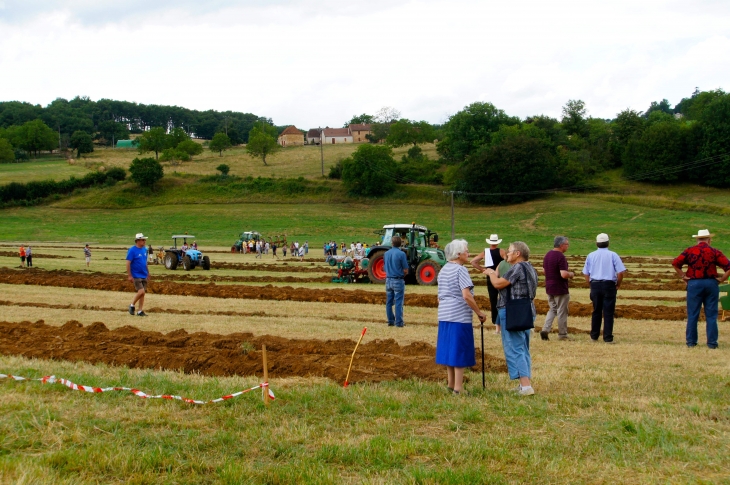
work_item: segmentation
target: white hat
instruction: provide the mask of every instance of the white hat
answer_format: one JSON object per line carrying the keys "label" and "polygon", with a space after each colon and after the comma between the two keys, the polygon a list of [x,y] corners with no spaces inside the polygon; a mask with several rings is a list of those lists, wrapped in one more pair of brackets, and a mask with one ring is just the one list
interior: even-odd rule
{"label": "white hat", "polygon": [[599,243],[609,242],[609,237],[606,233],[602,233],[596,236],[596,242]]}
{"label": "white hat", "polygon": [[135,238],[135,242],[136,240],[145,239],[143,240],[149,239],[142,234],[144,233],[137,233]]}
{"label": "white hat", "polygon": [[497,234],[491,234],[491,236],[485,240],[487,241],[486,242],[491,245],[495,245],[501,243],[502,239],[499,239]]}
{"label": "white hat", "polygon": [[699,230],[697,234],[692,236],[694,238],[707,238],[714,237],[714,234],[711,234],[708,229],[701,229],[703,230]]}

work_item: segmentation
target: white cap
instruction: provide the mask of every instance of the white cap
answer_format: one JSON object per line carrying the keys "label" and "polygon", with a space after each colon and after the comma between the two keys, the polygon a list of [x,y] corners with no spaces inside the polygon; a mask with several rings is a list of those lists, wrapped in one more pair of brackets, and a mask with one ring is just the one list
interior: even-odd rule
{"label": "white cap", "polygon": [[145,239],[143,240],[149,239],[142,234],[144,233],[137,233],[135,238],[135,242],[136,240]]}
{"label": "white cap", "polygon": [[596,242],[599,243],[609,242],[609,236],[605,233],[600,233],[596,238]]}

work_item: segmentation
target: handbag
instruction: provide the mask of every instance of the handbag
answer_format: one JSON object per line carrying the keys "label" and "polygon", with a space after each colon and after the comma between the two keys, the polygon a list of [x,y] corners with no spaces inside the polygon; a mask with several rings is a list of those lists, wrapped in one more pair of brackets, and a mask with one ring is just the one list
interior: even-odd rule
{"label": "handbag", "polygon": [[[522,331],[534,328],[534,319],[532,311],[532,298],[524,298],[512,299],[511,294],[511,285],[507,287],[507,298],[505,303],[506,317],[506,321],[504,325],[505,330],[510,331]],[[522,268],[523,273],[526,271]]]}

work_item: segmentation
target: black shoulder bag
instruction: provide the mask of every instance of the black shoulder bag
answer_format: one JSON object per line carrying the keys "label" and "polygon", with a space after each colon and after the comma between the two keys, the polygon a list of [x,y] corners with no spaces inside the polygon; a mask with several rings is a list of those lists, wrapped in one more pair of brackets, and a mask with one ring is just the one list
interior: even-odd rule
{"label": "black shoulder bag", "polygon": [[[526,298],[512,299],[511,294],[511,285],[507,287],[507,298],[505,303],[506,313],[505,329],[509,331],[519,331],[528,330],[534,328],[534,320],[532,310],[532,298]],[[527,277],[525,269],[521,267],[521,269],[526,279]]]}

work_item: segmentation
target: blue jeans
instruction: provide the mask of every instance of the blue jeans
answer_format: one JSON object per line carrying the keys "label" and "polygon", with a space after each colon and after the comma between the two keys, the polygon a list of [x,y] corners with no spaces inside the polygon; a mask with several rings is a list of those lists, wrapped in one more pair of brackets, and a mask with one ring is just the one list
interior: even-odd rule
{"label": "blue jeans", "polygon": [[516,331],[507,331],[505,327],[506,317],[506,309],[501,307],[498,311],[498,324],[502,325],[501,337],[510,379],[517,379],[521,377],[526,377],[531,378],[531,357],[529,349],[531,334],[532,330]]}
{"label": "blue jeans", "polygon": [[[386,293],[387,297],[386,304],[386,314],[389,325],[404,326],[403,317],[403,311],[405,284],[404,279],[396,278],[386,278]],[[395,306],[395,313],[394,315],[393,306]]]}
{"label": "blue jeans", "polygon": [[698,342],[698,323],[701,306],[704,306],[706,321],[707,347],[712,348],[717,348],[718,344],[718,328],[717,321],[718,313],[719,285],[716,279],[694,279],[687,282],[687,312],[688,318],[686,330],[686,342],[688,346],[695,346]]}

